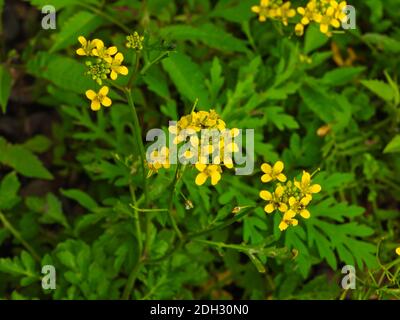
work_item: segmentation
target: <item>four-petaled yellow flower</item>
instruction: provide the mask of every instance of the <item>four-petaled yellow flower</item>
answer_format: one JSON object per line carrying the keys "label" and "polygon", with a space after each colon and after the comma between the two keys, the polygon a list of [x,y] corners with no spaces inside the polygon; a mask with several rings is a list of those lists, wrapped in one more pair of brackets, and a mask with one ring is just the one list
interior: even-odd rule
{"label": "four-petaled yellow flower", "polygon": [[276,179],[280,181],[280,182],[284,182],[286,181],[286,177],[282,172],[284,168],[284,165],[282,161],[277,161],[272,168],[268,163],[266,163],[262,164],[261,169],[265,174],[261,177],[261,182],[266,183],[272,181]]}
{"label": "four-petaled yellow flower", "polygon": [[117,53],[113,59],[112,58],[111,67],[111,72],[110,77],[112,80],[116,80],[118,76],[118,74],[127,75],[128,73],[128,68],[125,66],[123,66],[121,65],[124,59],[124,57],[122,53]]}
{"label": "four-petaled yellow flower", "polygon": [[212,185],[216,185],[219,181],[221,178],[221,173],[222,171],[219,165],[215,165],[215,164],[208,165],[201,163],[197,163],[195,166],[198,171],[200,171],[196,177],[195,181],[196,185],[202,185],[206,182],[208,178],[211,178],[211,183]]}
{"label": "four-petaled yellow flower", "polygon": [[108,97],[107,97],[109,90],[108,86],[103,86],[99,91],[98,93],[92,90],[88,90],[86,91],[86,95],[89,100],[91,100],[91,108],[94,112],[100,110],[101,106],[102,105],[106,107],[107,107],[111,106],[112,102],[112,100]]}
{"label": "four-petaled yellow flower", "polygon": [[92,56],[93,54],[93,50],[96,46],[96,43],[102,40],[97,39],[91,40],[86,40],[86,38],[82,36],[80,36],[79,35],[78,40],[82,46],[82,47],[76,50],[76,53],[81,56]]}
{"label": "four-petaled yellow flower", "polygon": [[311,185],[311,176],[308,172],[304,171],[303,172],[303,176],[302,174],[301,182],[295,181],[294,184],[303,194],[309,196],[307,197],[311,197],[311,194],[318,193],[321,191],[321,187],[319,184],[315,184]]}
{"label": "four-petaled yellow flower", "polygon": [[284,213],[283,217],[279,225],[280,232],[281,231],[283,231],[287,229],[290,225],[295,226],[299,225],[298,224],[298,220],[294,218],[296,215],[295,211],[289,210],[288,211]]}
{"label": "four-petaled yellow flower", "polygon": [[116,46],[111,46],[113,47],[106,48],[103,42],[104,41],[99,40],[95,42],[95,47],[93,50],[93,55],[98,57],[109,63],[112,63],[113,60],[112,57],[114,55],[118,52],[118,50]]}
{"label": "four-petaled yellow flower", "polygon": [[147,165],[149,169],[149,172],[147,176],[148,178],[154,173],[158,172],[159,169],[163,168],[168,169],[170,168],[169,153],[169,149],[166,147],[162,147],[161,150],[154,150],[149,154],[149,158],[147,162]]}
{"label": "four-petaled yellow flower", "polygon": [[276,210],[278,210],[282,212],[287,212],[288,208],[286,204],[282,202],[282,197],[284,190],[283,186],[278,186],[275,191],[274,193],[264,190],[261,191],[259,195],[263,200],[268,201],[268,204],[264,207],[264,211],[267,213],[271,213]]}
{"label": "four-petaled yellow flower", "polygon": [[289,199],[289,203],[290,209],[287,211],[292,211],[296,214],[300,214],[304,219],[309,219],[310,217],[310,213],[306,208],[308,204],[309,204],[311,200],[309,197],[305,196],[299,200],[294,197],[290,197]]}

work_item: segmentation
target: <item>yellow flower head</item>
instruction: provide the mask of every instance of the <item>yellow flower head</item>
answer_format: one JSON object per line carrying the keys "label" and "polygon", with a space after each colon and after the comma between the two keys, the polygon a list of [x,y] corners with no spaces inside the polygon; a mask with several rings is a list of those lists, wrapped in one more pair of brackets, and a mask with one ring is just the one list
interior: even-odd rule
{"label": "yellow flower head", "polygon": [[82,56],[93,56],[93,50],[95,47],[97,42],[102,40],[97,39],[91,40],[86,40],[86,38],[82,36],[79,36],[78,39],[82,47],[76,50],[77,55]]}
{"label": "yellow flower head", "polygon": [[311,198],[311,194],[318,193],[321,191],[321,186],[318,184],[311,184],[311,176],[308,172],[304,171],[303,172],[303,176],[302,174],[301,182],[295,181],[294,183],[297,188],[305,195],[307,195]]}
{"label": "yellow flower head", "polygon": [[160,149],[162,150],[153,150],[149,156],[149,161],[147,161],[147,165],[149,169],[148,177],[150,177],[153,173],[158,172],[159,169],[163,168],[168,169],[170,168],[169,155],[169,150],[166,146]]}
{"label": "yellow flower head", "polygon": [[262,200],[268,201],[267,205],[263,208],[266,213],[271,213],[276,210],[278,210],[282,212],[286,212],[288,209],[287,205],[283,202],[282,203],[282,198],[284,191],[284,187],[280,186],[278,186],[275,191],[274,193],[268,192],[270,191],[262,190],[259,195]]}
{"label": "yellow flower head", "polygon": [[299,200],[294,197],[290,197],[289,200],[289,204],[290,208],[289,210],[293,211],[296,215],[299,214],[305,219],[311,218],[310,217],[310,213],[306,208],[308,204],[309,204],[311,200],[309,197],[305,196]]}
{"label": "yellow flower head", "polygon": [[112,100],[108,97],[107,97],[109,90],[108,86],[103,86],[99,91],[98,93],[92,90],[88,90],[86,91],[86,95],[89,100],[91,100],[91,108],[94,112],[100,110],[101,106],[102,105],[106,107],[107,107],[111,106],[112,102]]}
{"label": "yellow flower head", "polygon": [[281,6],[276,9],[276,15],[281,19],[283,24],[286,26],[288,25],[288,19],[294,17],[296,14],[296,10],[292,8],[291,7],[291,2],[289,1],[284,3]]}
{"label": "yellow flower head", "polygon": [[266,163],[262,164],[261,169],[264,173],[264,174],[261,178],[261,182],[266,183],[272,181],[276,179],[280,181],[281,182],[285,182],[287,178],[286,177],[282,172],[284,168],[284,165],[282,161],[277,161],[272,168],[268,163]]}
{"label": "yellow flower head", "polygon": [[219,181],[221,178],[221,173],[222,171],[219,165],[215,165],[215,164],[208,165],[201,163],[196,163],[196,168],[199,172],[197,176],[196,177],[195,182],[198,186],[202,185],[206,182],[208,178],[211,178],[211,183],[212,185],[216,185]]}
{"label": "yellow flower head", "polygon": [[112,56],[116,54],[118,51],[117,47],[113,46],[108,48],[105,47],[103,41],[99,40],[95,42],[95,47],[93,50],[93,55],[98,57],[102,59],[108,63],[112,63],[113,59],[112,60]]}
{"label": "yellow flower head", "polygon": [[128,73],[128,68],[125,66],[123,66],[121,65],[124,59],[124,57],[122,53],[117,53],[113,59],[112,60],[110,68],[111,68],[111,72],[110,77],[112,80],[116,80],[118,75],[119,74],[123,75],[127,75]]}
{"label": "yellow flower head", "polygon": [[285,212],[283,218],[280,223],[279,226],[280,231],[283,231],[287,229],[290,225],[295,226],[299,225],[298,224],[298,220],[294,218],[296,214],[295,213],[295,212],[291,210],[287,210],[289,211]]}

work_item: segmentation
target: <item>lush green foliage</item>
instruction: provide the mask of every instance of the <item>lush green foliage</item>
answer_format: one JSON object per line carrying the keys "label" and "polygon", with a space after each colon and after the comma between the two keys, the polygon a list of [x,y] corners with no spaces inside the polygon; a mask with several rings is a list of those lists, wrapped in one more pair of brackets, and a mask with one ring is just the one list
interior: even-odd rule
{"label": "lush green foliage", "polygon": [[[357,29],[338,32],[327,38],[315,25],[308,26],[303,37],[296,37],[292,23],[286,27],[277,21],[259,22],[250,9],[257,0],[208,0],[170,1],[30,0],[23,3],[10,1],[9,9],[18,24],[17,8],[24,8],[25,17],[35,16],[44,5],[51,4],[57,8],[57,30],[42,30],[38,21],[28,20],[21,24],[25,36],[4,41],[0,73],[0,297],[8,299],[121,299],[222,299],[335,299],[347,297],[354,299],[398,299],[400,295],[400,260],[394,250],[400,246],[400,195],[400,91],[398,83],[400,72],[400,13],[398,0],[353,1],[357,12]],[[216,186],[195,184],[196,171],[189,168],[174,180],[174,170],[162,170],[143,181],[138,134],[127,99],[117,89],[110,92],[112,106],[93,113],[84,91],[99,87],[86,73],[87,67],[76,55],[77,37],[100,38],[108,45],[116,45],[124,55],[130,76],[116,79],[117,87],[124,88],[133,74],[132,94],[141,126],[141,141],[152,127],[167,129],[169,121],[190,113],[195,102],[198,110],[215,109],[230,128],[255,129],[255,171],[247,177],[227,172]],[[314,171],[320,168],[313,180],[323,187],[309,207],[312,217],[283,232],[279,230],[280,215],[266,215],[259,193],[264,187],[260,180],[262,162],[273,163],[283,160],[287,177],[299,179],[303,170]],[[357,289],[344,291],[340,284],[343,265],[354,265],[357,272]],[[57,290],[42,290],[42,266],[51,264],[57,269]],[[135,31],[144,35],[144,47],[141,54],[125,47],[126,36]],[[23,129],[35,115],[48,114],[45,121],[29,130]],[[29,99],[18,99],[25,89],[29,89]],[[16,118],[14,131],[4,124]],[[11,27],[4,22],[3,34]],[[292,1],[296,5],[304,5],[306,1]]]}

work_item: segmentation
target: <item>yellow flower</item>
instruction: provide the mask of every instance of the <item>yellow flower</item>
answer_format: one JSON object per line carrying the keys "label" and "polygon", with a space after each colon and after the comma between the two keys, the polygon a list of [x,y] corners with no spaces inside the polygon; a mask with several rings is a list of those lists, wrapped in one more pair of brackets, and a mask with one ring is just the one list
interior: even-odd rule
{"label": "yellow flower", "polygon": [[310,213],[306,208],[308,204],[309,204],[311,200],[309,197],[306,196],[298,200],[294,197],[290,197],[289,200],[289,204],[290,208],[289,211],[293,211],[296,215],[299,214],[305,219],[311,218],[310,217]]}
{"label": "yellow flower", "polygon": [[111,72],[110,77],[112,80],[116,80],[118,75],[118,74],[127,75],[128,73],[128,68],[125,66],[123,66],[121,65],[124,59],[124,57],[122,53],[117,53],[113,59],[112,58],[111,67]]}
{"label": "yellow flower", "polygon": [[169,150],[167,147],[163,147],[160,151],[158,150],[153,150],[149,156],[150,159],[147,163],[147,165],[150,170],[148,176],[149,177],[155,172],[162,168],[168,169],[170,168],[169,155]]}
{"label": "yellow flower", "polygon": [[296,14],[296,10],[291,8],[291,2],[290,1],[283,3],[276,11],[276,15],[281,18],[283,24],[286,26],[288,25],[288,18],[291,18],[295,16]]}
{"label": "yellow flower", "polygon": [[258,14],[259,16],[259,21],[262,22],[266,21],[267,17],[271,17],[272,14],[273,16],[273,12],[271,12],[270,5],[270,0],[261,0],[259,6],[253,6],[251,7],[251,11]]}
{"label": "yellow flower", "polygon": [[97,39],[91,40],[86,40],[86,38],[82,36],[80,36],[79,35],[78,40],[82,46],[82,47],[76,50],[76,53],[81,56],[92,56],[93,54],[93,50],[95,47],[97,42],[101,40]]}
{"label": "yellow flower", "polygon": [[112,100],[108,97],[107,97],[109,90],[108,86],[103,86],[99,91],[98,93],[92,90],[88,90],[86,91],[86,95],[89,100],[91,100],[91,108],[94,112],[100,110],[101,106],[102,105],[106,107],[107,107],[111,106],[112,102]]}
{"label": "yellow flower", "polygon": [[219,165],[211,164],[213,165],[208,165],[201,163],[197,163],[195,166],[198,171],[200,171],[196,177],[195,182],[198,186],[202,185],[206,182],[208,178],[211,178],[211,183],[212,185],[216,185],[219,181],[221,178],[221,173],[222,171]]}
{"label": "yellow flower", "polygon": [[262,164],[261,169],[265,174],[261,177],[261,182],[266,183],[272,181],[276,179],[280,181],[280,182],[284,182],[286,181],[286,177],[282,172],[284,168],[284,165],[282,161],[277,161],[272,168],[268,163],[266,163]]}
{"label": "yellow flower", "polygon": [[112,56],[116,54],[118,51],[117,47],[113,46],[108,48],[105,47],[103,41],[99,40],[97,41],[96,42],[95,47],[93,50],[93,55],[98,57],[109,63],[112,63],[113,59],[112,60]]}
{"label": "yellow flower", "polygon": [[397,255],[399,255],[400,257],[400,247],[397,247],[395,251]]}
{"label": "yellow flower", "polygon": [[278,186],[275,191],[274,193],[264,190],[261,191],[259,195],[263,200],[268,201],[268,204],[264,207],[264,211],[267,213],[271,213],[276,210],[278,210],[282,212],[286,212],[288,209],[287,205],[281,201],[282,196],[284,192],[284,188],[282,186]]}
{"label": "yellow flower", "polygon": [[311,176],[308,172],[304,171],[303,172],[303,176],[302,174],[301,182],[295,181],[294,184],[304,195],[309,195],[307,196],[311,197],[311,194],[318,193],[321,191],[321,187],[319,184],[315,184],[311,185]]}
{"label": "yellow flower", "polygon": [[286,230],[290,225],[295,226],[299,225],[298,224],[298,220],[293,218],[296,216],[294,215],[296,215],[294,211],[288,210],[290,211],[285,212],[283,218],[280,223],[279,225],[279,229],[282,231]]}

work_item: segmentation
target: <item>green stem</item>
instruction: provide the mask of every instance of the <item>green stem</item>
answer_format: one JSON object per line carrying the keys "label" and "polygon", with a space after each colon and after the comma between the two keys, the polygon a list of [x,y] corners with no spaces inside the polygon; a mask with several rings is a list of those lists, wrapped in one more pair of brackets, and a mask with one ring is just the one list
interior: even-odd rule
{"label": "green stem", "polygon": [[124,290],[122,297],[122,300],[127,300],[129,299],[133,288],[139,271],[143,263],[139,257],[139,260],[135,267],[130,274],[125,287]]}
{"label": "green stem", "polygon": [[102,11],[90,5],[89,5],[82,2],[78,4],[85,8],[102,17],[119,27],[125,32],[128,34],[130,33],[130,29],[126,26],[110,15],[108,14],[104,11]]}
{"label": "green stem", "polygon": [[179,176],[181,165],[182,164],[178,163],[175,173],[174,178],[171,184],[171,192],[169,200],[168,209],[169,216],[172,226],[179,238],[180,239],[184,238],[179,228],[173,215],[173,200],[177,183],[179,179]]}
{"label": "green stem", "polygon": [[148,195],[148,191],[146,174],[145,169],[145,158],[146,160],[144,144],[143,143],[141,133],[140,124],[136,110],[133,100],[131,91],[130,89],[126,89],[125,91],[128,101],[130,107],[133,115],[135,134],[136,143],[139,150],[139,153],[141,165],[143,181],[143,185],[145,197],[145,201],[146,207],[149,199]]}
{"label": "green stem", "polygon": [[144,75],[150,67],[161,60],[170,53],[169,52],[169,51],[165,52],[164,52],[161,54],[156,58],[149,63],[145,65],[142,69],[140,73],[142,75]]}
{"label": "green stem", "polygon": [[13,226],[1,211],[0,213],[0,220],[3,224],[5,228],[9,230],[12,235],[23,245],[37,262],[40,262],[41,260],[40,256],[38,255],[31,245],[24,240],[21,235],[19,231],[14,228]]}
{"label": "green stem", "polygon": [[127,88],[132,88],[132,86],[135,81],[139,70],[140,62],[140,51],[135,51],[136,55],[135,62],[135,69],[132,73],[128,82]]}
{"label": "green stem", "polygon": [[[135,227],[138,244],[138,256],[140,257],[142,254],[142,235],[139,216],[139,211],[135,206],[131,206],[134,208],[134,217]],[[132,200],[136,206],[136,198],[134,189],[131,184],[129,187],[132,199]]]}

